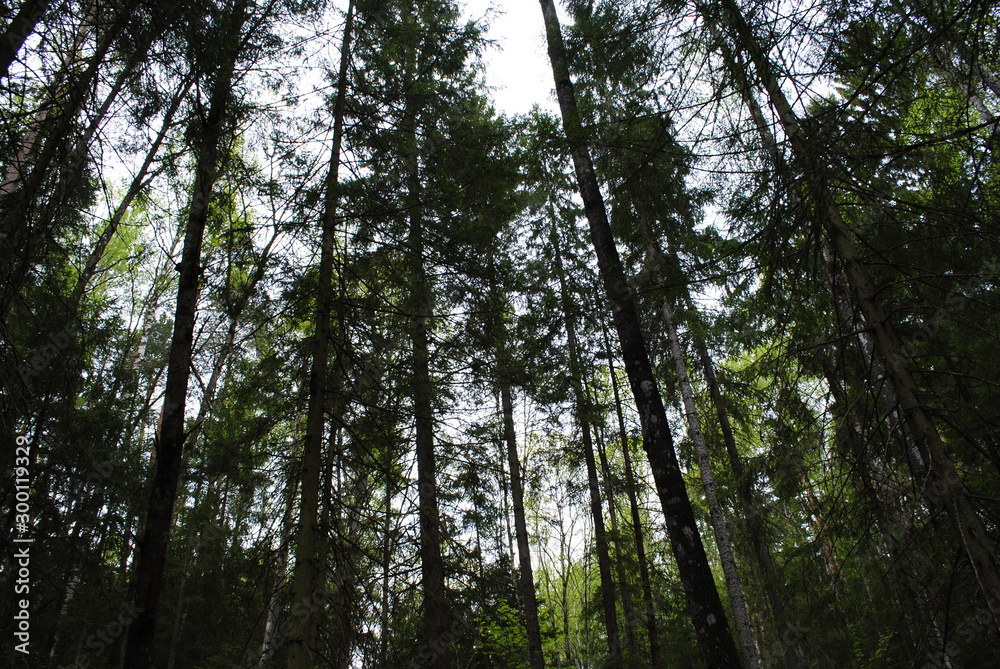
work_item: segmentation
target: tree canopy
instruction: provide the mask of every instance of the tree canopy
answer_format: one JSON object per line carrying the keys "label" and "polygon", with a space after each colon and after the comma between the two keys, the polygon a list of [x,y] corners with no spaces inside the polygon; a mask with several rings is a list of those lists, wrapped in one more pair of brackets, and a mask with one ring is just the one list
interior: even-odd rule
{"label": "tree canopy", "polygon": [[1000,389],[1000,161],[1000,8],[985,2],[752,3],[741,0],[570,0],[508,5],[523,30],[540,35],[538,68],[553,90],[528,113],[504,112],[491,89],[493,11],[452,1],[27,0],[0,8],[0,426],[3,443],[3,667],[503,668],[586,667],[995,667],[1000,660]]}

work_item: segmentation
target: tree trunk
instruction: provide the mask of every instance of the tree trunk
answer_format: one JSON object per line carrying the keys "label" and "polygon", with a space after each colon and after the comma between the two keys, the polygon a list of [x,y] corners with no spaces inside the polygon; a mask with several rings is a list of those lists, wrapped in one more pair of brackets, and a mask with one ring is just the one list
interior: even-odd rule
{"label": "tree trunk", "polygon": [[663,665],[661,657],[654,603],[644,542],[641,517],[639,511],[637,492],[637,482],[634,474],[618,384],[610,342],[607,331],[602,324],[602,331],[609,368],[625,469],[625,485],[629,502],[638,567],[644,602],[647,630],[649,636],[651,669],[660,669]]}
{"label": "tree trunk", "polygon": [[392,481],[393,477],[392,463],[390,455],[390,449],[386,447],[382,467],[385,478],[385,503],[382,546],[381,545],[382,561],[381,598],[379,616],[380,627],[379,660],[378,667],[388,667],[388,652],[390,611],[392,602],[390,572],[392,563],[393,549],[392,535],[393,525],[392,521],[393,513],[392,507],[393,487]]}
{"label": "tree trunk", "polygon": [[663,298],[662,315],[668,338],[682,398],[689,436],[694,446],[711,518],[720,559],[727,584],[742,655],[745,666],[752,669],[760,668],[759,652],[754,636],[750,613],[729,534],[727,521],[722,507],[719,501],[706,440],[702,431],[695,401],[693,386],[687,372],[687,366],[679,340],[677,324],[667,298]]}
{"label": "tree trunk", "polygon": [[177,299],[162,413],[155,443],[156,458],[153,485],[142,536],[139,541],[135,581],[135,619],[129,629],[125,652],[124,669],[144,669],[150,666],[174,506],[183,463],[183,448],[186,440],[184,418],[192,353],[194,326],[199,290],[201,250],[213,188],[220,172],[220,146],[228,119],[233,74],[239,47],[238,39],[246,16],[245,3],[239,2],[230,16],[230,50],[216,73],[198,147],[196,171],[179,271]]}
{"label": "tree trunk", "polygon": [[0,80],[7,78],[10,67],[27,38],[33,33],[38,22],[47,10],[52,0],[25,0],[0,38]]}
{"label": "tree trunk", "polygon": [[411,333],[413,360],[413,393],[420,532],[420,548],[423,600],[422,604],[425,647],[422,666],[428,669],[446,669],[450,668],[451,638],[449,631],[450,605],[446,591],[437,490],[432,397],[434,392],[429,365],[429,340],[427,323],[432,299],[424,265],[423,226],[420,201],[421,195],[417,164],[418,159],[415,134],[412,153],[407,157],[408,167],[409,232],[407,245],[412,258]]}
{"label": "tree trunk", "polygon": [[524,494],[513,416],[513,404],[510,385],[506,378],[505,369],[500,369],[501,406],[503,414],[504,436],[507,447],[507,456],[510,476],[514,521],[519,563],[520,587],[524,605],[529,661],[529,666],[533,669],[544,669],[540,629],[538,617],[538,609],[524,507]]}
{"label": "tree trunk", "polygon": [[[69,59],[70,63],[58,76],[53,88],[62,89],[62,80],[67,79],[69,88],[64,101],[51,98],[44,103],[37,119],[25,136],[15,165],[11,167],[0,189],[0,201],[4,206],[3,220],[0,224],[0,244],[3,291],[0,295],[0,324],[6,323],[36,254],[37,248],[49,231],[43,216],[36,216],[43,187],[60,150],[65,147],[73,125],[90,94],[92,86],[129,10],[123,5],[100,38],[94,52],[87,61],[86,69],[77,76],[71,76],[84,35],[90,31],[91,25],[82,26]],[[58,206],[57,198],[52,198],[42,206],[48,210]],[[38,141],[41,136],[47,137],[39,149]],[[51,120],[51,127],[41,127],[46,120]]]}
{"label": "tree trunk", "polygon": [[[291,466],[286,473],[285,496],[285,506],[273,586],[268,602],[259,662],[259,668],[264,669],[270,665],[279,642],[277,635],[282,606],[282,595],[287,583],[290,546],[294,521],[294,508],[298,477]],[[297,433],[293,438],[292,448],[296,450],[299,439]]]}
{"label": "tree trunk", "polygon": [[[420,666],[426,669],[446,669],[450,667],[453,635],[450,629],[451,607],[446,587],[437,488],[433,407],[434,387],[431,379],[428,322],[432,315],[433,297],[425,266],[424,243],[423,197],[419,171],[420,157],[418,130],[423,101],[410,84],[406,98],[402,131],[408,146],[403,157],[406,173],[405,207],[408,212],[408,235],[406,245],[410,261],[410,277],[409,316],[411,324],[412,369],[415,454],[417,467],[422,600],[423,646],[419,654]],[[407,15],[406,22],[412,22],[412,15]],[[412,71],[405,75],[412,81]]]}
{"label": "tree trunk", "polygon": [[632,595],[627,576],[624,559],[621,548],[621,536],[618,525],[618,515],[615,501],[611,470],[608,461],[605,446],[599,430],[596,434],[596,447],[603,482],[604,494],[608,502],[608,516],[611,527],[610,541],[614,546],[614,561],[616,568],[619,590],[621,597],[628,657],[633,660],[638,657],[637,645],[635,631],[635,615],[632,604]]}
{"label": "tree trunk", "polygon": [[[776,624],[784,655],[786,669],[798,669],[801,652],[784,606],[784,596],[779,585],[783,578],[772,557],[770,543],[765,535],[763,522],[759,515],[751,481],[746,476],[742,460],[738,453],[726,403],[716,376],[713,362],[704,341],[695,335],[694,341],[702,366],[707,386],[715,407],[731,469],[737,482],[737,488],[742,510],[766,596]],[[688,309],[694,311],[694,305],[689,296],[684,296]]]}
{"label": "tree trunk", "polygon": [[637,312],[611,231],[604,202],[594,171],[586,136],[579,117],[557,15],[552,0],[540,0],[546,27],[549,54],[566,136],[570,144],[575,171],[602,277],[612,310],[627,372],[642,424],[644,443],[664,513],[669,537],[688,601],[689,609],[703,659],[709,667],[737,668],[741,665],[701,539],[673,445],[662,401],[643,338]]}
{"label": "tree trunk", "polygon": [[576,333],[575,318],[573,313],[562,260],[562,253],[555,216],[551,214],[552,226],[551,240],[555,257],[555,266],[558,277],[569,355],[570,376],[575,398],[575,412],[581,428],[583,451],[587,474],[591,513],[594,525],[595,541],[601,584],[602,605],[607,635],[609,661],[612,666],[620,666],[622,661],[619,629],[617,615],[615,585],[613,581],[608,541],[601,502],[600,486],[597,474],[593,441],[591,430],[590,405],[584,391],[582,362]]}
{"label": "tree trunk", "polygon": [[[730,39],[746,52],[780,120],[802,174],[812,176],[803,185],[811,190],[817,208],[816,212],[847,278],[853,300],[871,331],[875,351],[896,391],[901,413],[928,464],[926,475],[919,482],[924,496],[945,508],[959,543],[968,558],[984,598],[993,616],[994,627],[1000,630],[1000,577],[995,550],[981,519],[964,489],[963,484],[931,418],[912,373],[906,349],[878,296],[878,291],[854,242],[851,228],[843,218],[827,183],[830,168],[826,167],[811,140],[803,131],[794,110],[781,89],[770,62],[734,0],[719,0],[724,22],[730,33]],[[707,16],[708,10],[701,4],[699,9]]]}
{"label": "tree trunk", "polygon": [[[193,520],[194,512],[189,523],[179,584],[169,647],[166,669],[173,669],[176,660],[185,613],[185,599],[187,582],[190,575],[190,566],[192,555],[194,551],[194,539],[196,531]],[[201,502],[202,481],[199,481],[194,495],[192,511],[196,512]],[[212,483],[208,486],[211,490]]]}
{"label": "tree trunk", "polygon": [[354,14],[353,0],[348,5],[341,48],[339,76],[333,114],[333,137],[330,164],[325,185],[324,206],[311,370],[309,380],[309,395],[300,483],[301,489],[298,531],[292,580],[292,602],[287,669],[308,669],[320,662],[321,657],[316,648],[316,619],[320,603],[326,596],[325,588],[319,583],[323,568],[320,558],[323,533],[318,524],[320,483],[324,440],[329,349],[331,336],[330,323],[333,310],[333,260],[339,201],[339,179],[350,52]]}

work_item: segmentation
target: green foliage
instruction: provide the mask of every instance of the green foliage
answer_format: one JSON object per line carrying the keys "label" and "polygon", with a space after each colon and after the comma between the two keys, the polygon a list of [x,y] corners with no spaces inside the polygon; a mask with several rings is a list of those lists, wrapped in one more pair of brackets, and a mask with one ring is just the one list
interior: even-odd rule
{"label": "green foliage", "polygon": [[[993,667],[997,634],[946,513],[928,497],[878,366],[866,351],[854,292],[834,293],[839,265],[827,256],[817,182],[828,188],[902,345],[919,393],[989,537],[996,541],[1000,347],[1000,189],[996,121],[1000,113],[1000,20],[989,2],[827,3],[788,11],[770,3],[746,11],[784,90],[799,95],[795,110],[815,157],[811,166],[796,160],[748,55],[718,26],[674,2],[570,2],[566,35],[580,110],[661,386],[676,385],[659,314],[664,298],[673,302],[691,363],[699,360],[698,341],[713,360],[735,437],[734,468],[703,367],[692,366],[692,381],[763,657],[779,668],[789,639],[802,667],[960,666]],[[98,6],[92,26],[80,2],[52,7],[0,86],[0,271],[0,431],[6,444],[23,435],[32,442],[32,653],[57,665],[118,666],[153,454],[174,318],[171,300],[216,58],[242,38],[220,179],[209,201],[187,417],[186,470],[176,508],[155,654],[157,667],[259,666],[265,637],[278,646],[266,665],[283,667],[297,516],[297,479],[317,286],[316,257],[328,159],[332,45],[343,26],[340,9],[324,2],[247,3],[254,29],[231,35],[221,25],[233,3],[196,1]],[[358,3],[339,194],[321,514],[328,602],[322,607],[320,645],[369,666],[406,666],[426,657],[412,453],[412,251],[407,240],[412,206],[423,214],[431,383],[448,590],[455,612],[454,653],[472,667],[528,667],[498,389],[512,386],[546,664],[601,667],[606,646],[569,374],[551,229],[557,228],[588,392],[587,418],[606,446],[619,533],[611,540],[638,615],[636,668],[647,666],[649,647],[628,493],[636,493],[663,655],[671,666],[692,666],[696,644],[637,438],[640,429],[623,382],[623,416],[637,476],[627,482],[610,379],[604,331],[611,331],[560,124],[542,109],[514,119],[498,114],[482,84],[485,28],[452,2],[364,2]],[[85,286],[76,283],[148,151],[150,166]],[[702,531],[711,530],[674,392],[669,410]],[[3,490],[6,536],[16,536],[11,457]],[[416,155],[419,199],[408,196],[412,155]],[[791,626],[781,630],[771,598],[777,593]],[[770,576],[760,568],[760,537],[774,562]],[[0,610],[9,634],[14,602],[5,596]],[[754,116],[754,104],[773,136],[773,149]],[[171,123],[165,117],[177,92],[183,94]],[[11,593],[11,569],[3,569],[0,586]],[[18,666],[8,643],[0,664]],[[533,5],[524,28],[541,25]]]}

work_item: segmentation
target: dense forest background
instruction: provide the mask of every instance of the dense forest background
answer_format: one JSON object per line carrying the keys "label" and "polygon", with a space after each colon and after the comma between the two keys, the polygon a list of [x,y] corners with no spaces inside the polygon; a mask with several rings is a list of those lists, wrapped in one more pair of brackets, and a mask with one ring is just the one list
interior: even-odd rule
{"label": "dense forest background", "polygon": [[520,115],[498,113],[484,79],[486,21],[447,0],[27,0],[0,10],[0,371],[4,454],[0,664],[6,667],[246,668],[367,667],[993,667],[1000,664],[1000,439],[1000,224],[1000,8],[978,0],[778,3],[765,0],[601,0],[507,4],[525,31],[545,35],[556,101]]}

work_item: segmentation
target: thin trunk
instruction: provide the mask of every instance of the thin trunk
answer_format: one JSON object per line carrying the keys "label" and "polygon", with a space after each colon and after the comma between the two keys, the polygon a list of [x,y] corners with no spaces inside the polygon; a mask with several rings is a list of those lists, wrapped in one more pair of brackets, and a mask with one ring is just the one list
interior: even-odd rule
{"label": "thin trunk", "polygon": [[153,31],[146,31],[141,38],[129,51],[128,58],[119,71],[111,88],[100,105],[90,116],[87,124],[75,144],[60,161],[58,167],[58,178],[41,209],[35,224],[43,230],[51,229],[62,203],[67,201],[73,190],[81,182],[92,142],[103,124],[112,106],[127,83],[134,78],[137,66],[143,62],[154,39]]}
{"label": "thin trunk", "polygon": [[[187,581],[190,575],[190,565],[194,547],[195,528],[193,522],[189,520],[187,539],[184,551],[184,556],[179,583],[167,662],[166,669],[173,669],[175,664],[179,645],[185,612],[185,598]],[[201,501],[202,482],[199,481],[193,500],[193,511],[197,510]]]}
{"label": "thin trunk", "polygon": [[[801,652],[798,646],[796,636],[785,609],[785,597],[779,584],[783,579],[780,569],[774,564],[770,544],[766,536],[762,520],[757,510],[757,502],[753,493],[752,482],[747,478],[743,464],[738,452],[726,402],[716,375],[713,361],[703,340],[695,335],[694,340],[710,395],[715,407],[727,454],[730,467],[737,482],[737,492],[740,498],[742,511],[751,542],[766,596],[776,623],[784,655],[786,669],[798,669]],[[688,309],[694,311],[694,305],[689,296],[684,296]]]}
{"label": "thin trunk", "polygon": [[[35,215],[41,199],[41,192],[61,149],[65,148],[67,139],[72,133],[72,127],[89,95],[104,59],[113,44],[127,10],[124,6],[101,38],[84,71],[72,79],[64,102],[49,100],[39,112],[40,117],[26,135],[13,176],[9,173],[5,178],[0,201],[9,201],[0,224],[0,251],[3,255],[1,266],[6,284],[0,297],[0,324],[6,323],[38,250],[49,230],[42,217]],[[62,203],[54,197],[42,205],[46,209],[50,209]],[[48,137],[38,149],[37,142],[41,135]],[[46,120],[51,120],[52,126],[44,129],[40,126]],[[24,169],[30,165],[31,169],[26,174]],[[75,58],[67,68],[75,65]]]}
{"label": "thin trunk", "polygon": [[330,162],[326,181],[316,305],[312,359],[309,381],[309,394],[300,483],[301,488],[299,519],[292,583],[292,602],[287,669],[308,669],[320,662],[322,656],[316,647],[318,605],[327,595],[320,581],[323,568],[320,558],[323,533],[318,524],[320,483],[324,440],[328,366],[331,332],[330,323],[333,311],[333,265],[340,193],[339,175],[344,127],[344,118],[354,14],[353,0],[348,5],[340,56],[340,68],[333,114],[333,138]]}
{"label": "thin trunk", "polygon": [[[361,527],[359,512],[355,511],[357,504],[350,506],[344,505],[344,457],[343,428],[339,426],[335,440],[336,448],[330,447],[336,456],[336,476],[329,475],[330,487],[336,479],[336,492],[328,491],[324,512],[324,523],[334,540],[329,548],[333,549],[334,565],[332,576],[331,602],[332,618],[327,627],[328,634],[332,637],[327,662],[336,669],[346,669],[350,668],[352,651],[356,639],[358,605],[357,578],[359,531]],[[357,475],[345,493],[351,500],[360,501],[369,499],[370,490],[367,467],[358,468]],[[345,513],[347,517],[346,529],[344,521]],[[339,408],[333,414],[339,416]]]}
{"label": "thin trunk", "polygon": [[388,667],[388,649],[391,594],[391,585],[390,576],[393,548],[392,539],[392,476],[392,464],[389,448],[385,448],[385,455],[382,466],[385,479],[385,504],[382,549],[382,579],[381,586],[379,663],[379,667]]}
{"label": "thin trunk", "polygon": [[[294,521],[294,507],[298,478],[290,467],[286,474],[285,497],[285,510],[283,518],[277,562],[275,568],[274,585],[268,603],[265,626],[261,648],[259,667],[263,669],[271,664],[278,642],[277,634],[282,606],[282,596],[287,584],[290,546]],[[293,439],[293,448],[296,448],[299,441],[297,431]]]}
{"label": "thin trunk", "polygon": [[632,464],[628,438],[610,341],[607,331],[602,324],[602,330],[610,374],[625,471],[625,486],[629,501],[634,541],[645,610],[647,630],[649,636],[651,669],[660,669],[663,665],[656,621],[654,601],[645,549],[641,518],[638,504],[637,483]]}
{"label": "thin trunk", "polygon": [[760,666],[759,652],[754,636],[750,613],[729,534],[727,521],[718,496],[706,440],[702,431],[695,401],[693,385],[687,372],[687,365],[680,343],[676,321],[668,300],[663,298],[662,315],[670,346],[682,398],[689,436],[693,444],[711,518],[720,559],[728,588],[736,629],[740,642],[742,658],[746,667],[755,669]]}
{"label": "thin trunk", "polygon": [[[906,457],[913,479],[919,481],[926,477],[926,464],[908,423],[901,417],[898,397],[892,382],[886,375],[885,369],[876,355],[874,343],[868,330],[855,314],[843,273],[837,266],[835,253],[827,240],[823,240],[824,267],[831,290],[840,331],[846,335],[855,337],[860,358],[870,385],[874,390],[888,419],[891,436],[898,440]],[[934,510],[940,506],[932,499],[927,499],[928,506]]]}
{"label": "thin trunk", "polygon": [[442,540],[437,491],[432,397],[434,390],[430,375],[428,322],[432,298],[424,264],[423,225],[416,139],[413,134],[411,154],[407,156],[408,168],[409,232],[407,246],[412,259],[411,336],[413,359],[413,395],[420,531],[420,552],[422,577],[424,641],[426,645],[422,666],[428,669],[446,669],[450,668],[451,642],[449,631],[450,607],[446,590],[442,549]]}
{"label": "thin trunk", "polygon": [[[277,228],[263,250],[254,271],[241,294],[235,307],[232,311],[223,344],[215,360],[209,380],[203,391],[198,414],[186,437],[186,443],[192,445],[196,443],[206,420],[214,406],[219,385],[231,354],[235,348],[237,331],[242,314],[259,281],[263,278],[270,258],[270,251],[278,235]],[[189,533],[175,613],[175,618],[167,664],[167,669],[173,669],[183,620],[185,588],[192,548],[193,528]],[[195,509],[199,505],[200,483],[195,498]]]}
{"label": "thin trunk", "polygon": [[134,200],[149,183],[149,170],[173,122],[173,118],[193,84],[193,79],[189,78],[177,93],[166,112],[159,131],[148,151],[142,164],[136,173],[127,192],[112,214],[90,253],[73,290],[70,304],[77,308],[90,282],[96,273],[99,263],[125,215]]}
{"label": "thin trunk", "polygon": [[[413,85],[408,85],[402,127],[402,131],[408,146],[403,156],[406,184],[404,202],[408,215],[408,235],[406,244],[410,265],[409,315],[411,328],[414,434],[418,487],[418,509],[420,536],[423,641],[424,646],[420,654],[420,666],[426,669],[449,669],[451,662],[452,635],[449,628],[451,606],[446,588],[437,487],[433,406],[434,388],[431,377],[428,321],[432,318],[433,296],[425,265],[423,203],[418,132],[424,101]],[[410,67],[416,67],[416,54],[410,53]],[[412,83],[413,72],[408,69],[405,76]],[[404,20],[412,24],[413,17],[411,12]]]}
{"label": "thin trunk", "polygon": [[[888,571],[893,578],[885,583],[885,595],[899,600],[907,636],[911,662],[917,665],[917,659],[925,657],[932,651],[928,643],[933,626],[928,622],[914,590],[919,581],[907,573],[907,567],[912,563],[915,550],[909,545],[913,538],[913,524],[902,513],[899,503],[901,491],[890,488],[888,477],[863,465],[857,471],[861,487],[871,506],[888,555]],[[835,400],[834,416],[837,420],[836,430],[840,438],[847,442],[856,461],[864,464],[867,460],[865,439],[855,404],[851,402],[836,370],[828,358],[823,356],[823,367],[830,391]],[[918,579],[926,578],[926,570],[920,570]],[[872,600],[872,606],[878,606],[878,602]],[[881,481],[876,481],[872,475],[878,476]]]}
{"label": "thin trunk", "polygon": [[546,27],[549,54],[565,132],[570,144],[575,171],[603,281],[613,313],[628,376],[643,427],[644,447],[647,453],[664,513],[668,533],[688,602],[692,621],[703,659],[708,666],[732,669],[741,666],[739,657],[703,546],[677,459],[663,404],[642,335],[638,315],[611,231],[604,202],[594,171],[586,136],[578,113],[566,55],[558,20],[552,0],[540,0]]}
{"label": "thin trunk", "polygon": [[605,621],[610,664],[620,666],[622,660],[621,656],[620,635],[617,618],[615,585],[613,580],[607,534],[602,510],[600,487],[597,474],[591,427],[590,406],[584,390],[582,364],[576,332],[575,318],[573,313],[562,260],[562,252],[555,217],[551,213],[552,227],[551,239],[553,247],[569,353],[570,376],[575,398],[575,411],[582,433],[583,451],[587,474],[591,513],[594,525],[595,541],[601,584],[602,607]]}
{"label": "thin trunk", "polygon": [[[78,545],[89,546],[93,536],[85,536],[81,544],[80,539],[81,529],[83,524],[80,519],[73,523],[73,529],[69,536],[68,546],[73,547],[75,554],[72,560],[58,608],[57,619],[48,644],[47,661],[49,667],[54,666],[56,655],[70,605],[75,595],[79,582],[84,560],[84,551],[80,549]],[[83,517],[88,517],[96,513],[102,504],[100,494],[93,494],[87,501]]]}
{"label": "thin trunk", "polygon": [[616,506],[611,472],[606,453],[605,445],[598,430],[596,437],[596,447],[601,470],[605,498],[608,500],[608,516],[611,528],[610,538],[613,544],[617,579],[621,597],[624,620],[627,653],[629,658],[637,658],[638,654],[635,630],[635,614],[633,608],[632,593],[628,581],[624,558],[621,546],[621,536],[618,525],[618,514]]}
{"label": "thin trunk", "polygon": [[507,458],[509,467],[515,529],[519,562],[520,587],[524,605],[529,661],[529,666],[533,669],[544,669],[538,611],[524,506],[524,494],[513,416],[513,404],[510,385],[505,377],[504,370],[500,370],[500,384],[504,431],[504,435],[507,447]]}
{"label": "thin trunk", "polygon": [[124,669],[144,669],[150,665],[175,500],[181,473],[185,440],[185,408],[192,353],[194,328],[201,273],[201,249],[213,188],[220,172],[220,148],[229,114],[232,81],[238,49],[238,39],[246,14],[246,5],[240,2],[233,10],[230,20],[232,46],[225,60],[215,74],[208,111],[203,124],[197,155],[196,173],[188,215],[184,246],[179,267],[178,292],[162,413],[155,443],[156,457],[153,485],[142,536],[139,541],[135,581],[135,619],[129,629],[125,652]]}

